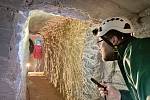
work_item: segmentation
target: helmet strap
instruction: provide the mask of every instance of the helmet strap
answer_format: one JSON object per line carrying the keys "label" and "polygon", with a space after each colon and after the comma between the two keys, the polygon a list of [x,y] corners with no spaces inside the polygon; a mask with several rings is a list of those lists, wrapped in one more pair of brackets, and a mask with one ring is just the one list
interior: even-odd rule
{"label": "helmet strap", "polygon": [[114,48],[114,46],[108,39],[103,36],[100,37],[108,44],[112,47]]}
{"label": "helmet strap", "polygon": [[116,60],[120,58],[120,55],[118,49],[118,45],[114,45],[107,39],[103,36],[100,37],[109,45],[113,48],[114,54],[114,58],[116,58]]}

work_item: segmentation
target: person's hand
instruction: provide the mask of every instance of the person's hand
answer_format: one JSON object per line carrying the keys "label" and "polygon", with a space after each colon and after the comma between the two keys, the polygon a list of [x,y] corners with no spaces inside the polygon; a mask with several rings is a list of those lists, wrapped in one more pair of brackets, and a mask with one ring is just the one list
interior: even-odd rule
{"label": "person's hand", "polygon": [[102,97],[106,96],[107,100],[121,100],[121,95],[119,91],[120,90],[118,90],[114,87],[110,85],[106,84],[103,85],[107,88],[106,89],[105,91],[104,88],[99,88],[100,94]]}

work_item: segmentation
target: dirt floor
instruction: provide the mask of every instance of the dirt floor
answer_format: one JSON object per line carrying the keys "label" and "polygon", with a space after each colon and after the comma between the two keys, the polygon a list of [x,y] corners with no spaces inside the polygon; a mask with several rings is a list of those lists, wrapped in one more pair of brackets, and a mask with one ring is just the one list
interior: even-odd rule
{"label": "dirt floor", "polygon": [[57,92],[56,88],[49,84],[47,79],[43,74],[42,72],[31,72],[28,74],[27,85],[27,100],[66,100],[62,98],[64,97],[58,92]]}

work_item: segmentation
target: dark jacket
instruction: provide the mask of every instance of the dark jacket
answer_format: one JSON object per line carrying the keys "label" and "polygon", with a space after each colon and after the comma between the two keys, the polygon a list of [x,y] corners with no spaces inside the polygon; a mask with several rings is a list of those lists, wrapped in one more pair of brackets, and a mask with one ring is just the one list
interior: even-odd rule
{"label": "dark jacket", "polygon": [[[121,58],[118,62],[120,69],[126,84],[129,90],[129,92],[123,91],[121,91],[122,99],[123,100],[146,100],[146,97],[149,96],[150,96],[150,38],[141,38],[143,39],[137,38],[133,38],[125,43],[121,46],[119,48],[119,53],[121,57]],[[128,93],[130,92],[130,94]]]}

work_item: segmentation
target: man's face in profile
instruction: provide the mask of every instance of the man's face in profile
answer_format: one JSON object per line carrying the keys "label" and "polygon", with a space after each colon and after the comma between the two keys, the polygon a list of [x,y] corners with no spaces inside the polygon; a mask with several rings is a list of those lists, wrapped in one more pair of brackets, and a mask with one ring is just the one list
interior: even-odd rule
{"label": "man's face in profile", "polygon": [[[113,48],[107,43],[103,40],[101,40],[99,39],[97,43],[98,43],[98,45],[100,52],[102,56],[102,60],[105,61],[113,61],[117,59],[114,57],[116,57],[114,53]],[[112,38],[108,40],[110,41],[111,42],[112,42]]]}

